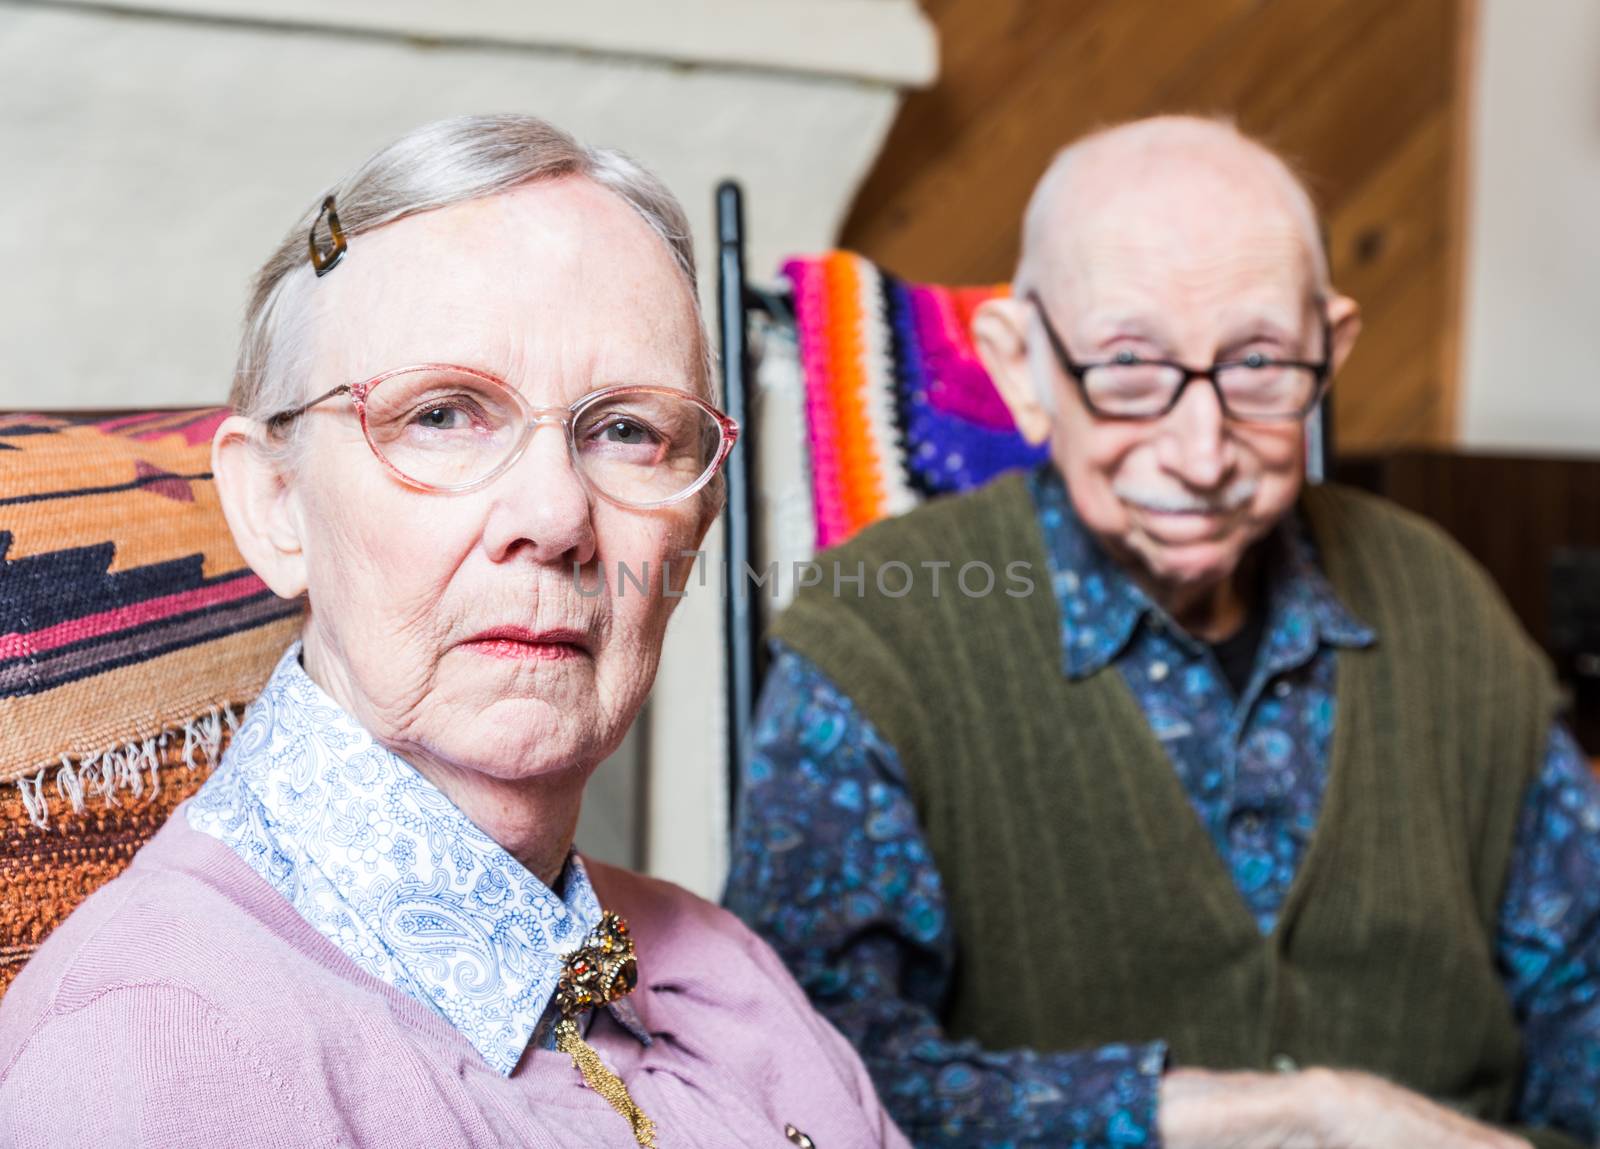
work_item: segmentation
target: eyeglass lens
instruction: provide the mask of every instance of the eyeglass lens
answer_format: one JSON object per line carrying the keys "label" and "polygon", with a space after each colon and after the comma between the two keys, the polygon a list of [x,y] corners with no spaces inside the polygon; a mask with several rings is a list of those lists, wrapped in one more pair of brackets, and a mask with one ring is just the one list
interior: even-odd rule
{"label": "eyeglass lens", "polygon": [[[1316,393],[1318,382],[1316,370],[1307,367],[1266,363],[1260,367],[1241,364],[1218,368],[1215,378],[1229,412],[1241,418],[1290,418],[1302,415]],[[1169,365],[1148,363],[1113,363],[1089,367],[1083,371],[1083,384],[1091,407],[1106,414],[1124,417],[1152,416],[1162,414],[1172,406],[1176,393],[1183,384],[1185,373]]]}
{"label": "eyeglass lens", "polygon": [[[468,374],[429,369],[390,376],[374,386],[365,399],[366,431],[371,445],[396,471],[420,485],[448,489],[464,488],[493,474],[522,443],[526,421],[525,411],[508,389]],[[587,481],[603,495],[624,503],[647,504],[670,499],[692,488],[715,465],[721,445],[722,429],[710,413],[687,396],[641,389],[618,392],[593,400],[572,414],[574,459]]]}

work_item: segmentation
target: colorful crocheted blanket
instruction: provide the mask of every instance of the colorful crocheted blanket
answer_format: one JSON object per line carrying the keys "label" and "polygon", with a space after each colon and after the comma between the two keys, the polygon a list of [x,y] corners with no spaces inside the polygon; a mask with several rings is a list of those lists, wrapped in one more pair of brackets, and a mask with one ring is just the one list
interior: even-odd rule
{"label": "colorful crocheted blanket", "polygon": [[1041,462],[1047,455],[1023,441],[976,353],[969,322],[979,303],[1009,291],[1005,286],[957,288],[909,283],[886,272],[861,256],[837,251],[788,262],[783,271],[792,284],[797,339],[805,387],[810,462],[818,549],[841,542],[875,520],[902,513],[930,497],[973,488],[1004,471]]}
{"label": "colorful crocheted blanket", "polygon": [[210,440],[225,410],[144,413],[109,419],[0,414],[0,889],[0,992],[48,931],[91,891],[121,870],[181,798],[196,788],[226,740],[232,716],[258,692],[299,627],[300,604],[279,599],[244,565],[224,521],[210,475]]}

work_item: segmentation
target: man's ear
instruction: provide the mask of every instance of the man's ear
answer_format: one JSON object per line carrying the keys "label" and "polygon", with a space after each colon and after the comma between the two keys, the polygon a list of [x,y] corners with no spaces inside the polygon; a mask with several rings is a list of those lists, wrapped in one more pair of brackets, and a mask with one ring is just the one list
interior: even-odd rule
{"label": "man's ear", "polygon": [[292,508],[290,485],[282,461],[266,449],[262,441],[263,427],[254,421],[235,414],[224,420],[215,434],[212,447],[212,469],[223,512],[239,550],[250,568],[279,596],[292,599],[307,590],[304,556],[299,527]]}
{"label": "man's ear", "polygon": [[1352,350],[1361,331],[1362,324],[1359,305],[1351,297],[1335,294],[1326,302],[1326,315],[1330,332],[1332,359],[1332,371],[1335,375],[1342,367]]}
{"label": "man's ear", "polygon": [[989,299],[978,307],[972,321],[972,333],[979,356],[1025,441],[1035,446],[1047,441],[1052,422],[1050,413],[1043,403],[1031,370],[1026,336],[1030,307],[1025,301],[1012,297]]}

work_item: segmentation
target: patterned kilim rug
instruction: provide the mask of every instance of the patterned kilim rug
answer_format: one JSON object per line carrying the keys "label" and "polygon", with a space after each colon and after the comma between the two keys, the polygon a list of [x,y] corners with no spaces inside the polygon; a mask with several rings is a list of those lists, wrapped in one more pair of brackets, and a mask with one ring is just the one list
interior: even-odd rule
{"label": "patterned kilim rug", "polygon": [[209,442],[225,411],[141,412],[112,419],[0,414],[0,993],[47,934],[89,893],[117,874],[180,801],[197,788],[221,751],[235,718],[258,691],[299,625],[300,604],[276,598],[246,567],[228,532],[210,475]]}
{"label": "patterned kilim rug", "polygon": [[797,340],[805,386],[808,438],[818,550],[843,541],[868,524],[905,511],[932,496],[975,488],[1004,471],[1044,461],[1046,450],[1026,445],[977,355],[970,332],[971,315],[983,301],[1008,293],[1006,286],[956,288],[911,283],[889,274],[861,256],[839,251],[788,262],[783,269],[792,286]]}

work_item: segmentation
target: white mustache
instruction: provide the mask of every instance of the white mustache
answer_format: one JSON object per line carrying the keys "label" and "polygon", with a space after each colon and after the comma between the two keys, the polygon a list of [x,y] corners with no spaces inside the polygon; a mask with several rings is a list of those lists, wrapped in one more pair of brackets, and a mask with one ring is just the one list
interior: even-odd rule
{"label": "white mustache", "polygon": [[1242,508],[1252,500],[1258,489],[1258,482],[1252,478],[1242,478],[1213,494],[1202,496],[1185,493],[1146,493],[1130,486],[1115,485],[1113,489],[1117,497],[1123,501],[1159,513],[1182,514],[1226,514]]}

